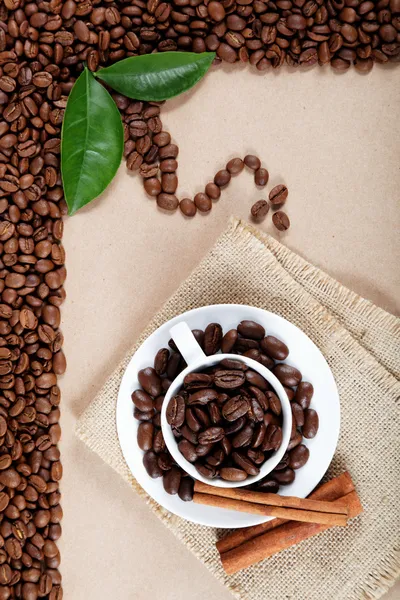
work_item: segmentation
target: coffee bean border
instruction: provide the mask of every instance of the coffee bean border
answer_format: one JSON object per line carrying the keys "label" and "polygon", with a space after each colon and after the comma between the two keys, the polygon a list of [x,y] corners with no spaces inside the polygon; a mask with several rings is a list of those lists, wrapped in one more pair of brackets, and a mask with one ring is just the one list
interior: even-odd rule
{"label": "coffee bean border", "polygon": [[[59,538],[61,514],[59,486],[62,471],[57,444],[60,436],[58,375],[65,370],[59,308],[64,299],[65,259],[62,243],[63,217],[66,213],[59,166],[61,124],[69,92],[86,61],[92,71],[128,56],[166,50],[217,51],[217,62],[248,62],[260,71],[279,67],[330,63],[336,70],[347,70],[353,62],[360,72],[368,72],[374,64],[400,61],[400,0],[361,1],[357,0],[279,0],[275,2],[256,0],[225,0],[221,2],[202,0],[147,1],[69,0],[34,1],[4,0],[0,5],[0,437],[0,600],[11,598],[62,600],[60,557],[55,541]],[[175,192],[178,148],[162,128],[159,103],[135,103],[122,96],[114,95],[124,120],[127,167],[141,173],[146,191],[158,198],[158,205],[167,210],[178,208]],[[228,176],[220,171],[216,182],[211,182],[195,200],[181,199],[180,209],[188,216],[210,203]],[[265,199],[252,208],[253,217],[260,220],[269,209]],[[272,215],[276,227],[286,229],[289,221],[281,210]],[[262,185],[262,171],[256,184]]]}

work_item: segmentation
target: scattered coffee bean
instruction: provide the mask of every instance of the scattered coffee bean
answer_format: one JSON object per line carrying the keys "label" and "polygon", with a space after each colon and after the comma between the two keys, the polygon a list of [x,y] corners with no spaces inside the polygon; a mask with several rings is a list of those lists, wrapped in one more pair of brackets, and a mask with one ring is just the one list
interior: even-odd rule
{"label": "scattered coffee bean", "polygon": [[273,223],[278,230],[280,231],[284,231],[290,228],[290,221],[287,215],[282,211],[277,211],[277,212],[273,214],[272,219]]}
{"label": "scattered coffee bean", "polygon": [[283,205],[285,203],[288,196],[288,190],[286,186],[282,184],[276,186],[270,191],[269,195],[269,199],[271,203],[274,207]]}
{"label": "scattered coffee bean", "polygon": [[253,155],[247,155],[244,157],[244,161],[245,165],[254,171],[256,171],[261,168],[261,162],[259,158],[257,156]]}
{"label": "scattered coffee bean", "polygon": [[266,168],[260,168],[255,171],[254,177],[255,183],[255,184],[260,187],[264,187],[267,185],[269,178],[269,174]]}
{"label": "scattered coffee bean", "polygon": [[240,158],[233,158],[228,162],[226,166],[226,170],[232,175],[236,175],[242,172],[244,168],[244,163],[242,159]]}
{"label": "scattered coffee bean", "polygon": [[254,220],[259,221],[263,220],[265,218],[269,211],[269,205],[267,201],[263,200],[257,200],[259,201],[255,202],[251,208],[251,214]]}

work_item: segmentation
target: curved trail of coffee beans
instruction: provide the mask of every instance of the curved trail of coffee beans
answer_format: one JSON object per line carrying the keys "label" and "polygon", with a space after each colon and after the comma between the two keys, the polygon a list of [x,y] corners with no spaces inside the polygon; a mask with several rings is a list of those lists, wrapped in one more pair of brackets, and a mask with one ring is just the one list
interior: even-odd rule
{"label": "curved trail of coffee beans", "polygon": [[[177,0],[170,2],[131,0],[3,0],[0,4],[0,600],[44,598],[62,600],[59,552],[55,543],[61,534],[61,514],[59,486],[62,470],[57,444],[60,437],[58,375],[65,371],[59,308],[64,299],[65,257],[61,242],[66,211],[59,166],[61,124],[68,95],[85,62],[92,71],[128,56],[170,50],[217,51],[217,62],[247,61],[261,71],[287,64],[291,66],[330,63],[334,69],[345,70],[353,63],[360,72],[368,72],[375,63],[400,62],[400,0],[361,1],[357,0],[225,0],[221,1]],[[162,129],[159,103],[134,102],[122,96],[114,95],[124,120],[127,166],[141,173],[146,191],[166,210],[176,209],[179,203],[175,196],[178,149]],[[188,216],[216,199],[231,173],[226,168],[194,200],[182,199],[179,208]],[[276,226],[287,228],[287,217],[279,210],[273,217]],[[263,218],[268,202],[252,208],[254,218]],[[266,175],[259,167],[256,184],[262,186]]]}

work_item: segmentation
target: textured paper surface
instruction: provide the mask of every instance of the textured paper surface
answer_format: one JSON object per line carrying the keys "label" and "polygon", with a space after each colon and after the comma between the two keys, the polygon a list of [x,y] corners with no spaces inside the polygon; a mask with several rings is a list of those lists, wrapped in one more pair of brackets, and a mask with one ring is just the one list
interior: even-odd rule
{"label": "textured paper surface", "polygon": [[[379,598],[400,571],[397,528],[392,525],[399,522],[398,433],[399,422],[396,404],[400,390],[400,383],[390,372],[399,373],[399,357],[396,351],[400,341],[400,324],[394,317],[355,295],[300,259],[274,240],[234,220],[207,256],[164,306],[79,420],[77,435],[138,492],[146,497],[150,506],[164,522],[238,598],[249,600],[273,600],[286,597],[306,600]],[[302,544],[301,549],[295,547],[228,578],[222,570],[215,546],[219,533],[214,529],[195,525],[168,513],[149,498],[131,476],[120,450],[115,428],[115,405],[122,374],[138,345],[157,327],[174,316],[197,306],[223,302],[250,304],[278,313],[304,330],[323,352],[335,376],[342,402],[342,426],[337,452],[326,476],[335,476],[346,468],[350,471],[365,510],[364,515],[354,520],[350,527],[331,530]],[[366,349],[371,339],[376,340],[374,354]],[[284,572],[290,572],[290,577],[279,577]],[[328,312],[326,304],[335,307]]]}
{"label": "textured paper surface", "polygon": [[[266,196],[266,191],[256,189],[248,171],[232,182],[210,214],[187,222],[179,214],[163,215],[144,193],[139,177],[128,173],[122,164],[114,183],[100,199],[65,222],[64,238],[67,256],[67,298],[61,312],[68,368],[61,380],[62,393],[63,533],[60,543],[65,597],[77,600],[153,600],[231,600],[231,593],[171,533],[122,478],[92,452],[73,434],[76,420],[155,314],[215,243],[233,213],[247,220],[252,202]],[[166,103],[161,114],[164,125],[180,148],[178,172],[181,194],[195,194],[229,158],[250,152],[259,154],[271,173],[271,186],[283,181],[290,189],[286,207],[293,226],[284,236],[272,231],[270,216],[258,227],[282,239],[284,244],[352,289],[392,313],[400,314],[400,163],[400,120],[398,116],[400,81],[398,69],[376,68],[364,78],[352,70],[341,76],[327,68],[291,73],[286,70],[262,74],[235,66],[213,69],[194,91]],[[397,600],[400,589],[392,594],[391,600]],[[155,561],[159,574],[153,575]]]}

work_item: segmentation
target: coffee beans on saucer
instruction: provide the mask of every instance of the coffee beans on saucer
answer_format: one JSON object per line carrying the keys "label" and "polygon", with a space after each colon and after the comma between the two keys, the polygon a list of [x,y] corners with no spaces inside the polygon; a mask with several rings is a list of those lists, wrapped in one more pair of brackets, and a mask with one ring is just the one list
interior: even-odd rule
{"label": "coffee beans on saucer", "polygon": [[[291,403],[293,418],[289,446],[281,461],[269,476],[250,486],[259,491],[278,492],[280,485],[287,485],[294,481],[297,470],[308,461],[309,451],[304,441],[318,434],[318,414],[310,407],[314,391],[312,384],[302,379],[302,375],[296,367],[286,362],[289,357],[289,349],[283,341],[265,331],[262,325],[251,320],[243,320],[234,328],[224,331],[219,323],[211,323],[204,329],[191,331],[207,356],[221,352],[237,354],[238,358],[199,373],[190,373],[185,379],[182,391],[171,399],[167,417],[176,434],[180,451],[206,478],[218,476],[228,481],[244,480],[258,469],[279,446],[280,430],[282,425],[279,399],[264,379],[240,360],[240,355],[250,357],[271,370],[282,384]],[[165,394],[175,377],[187,366],[174,343],[171,339],[167,347],[161,348],[155,356],[153,365],[138,372],[141,387],[132,393],[134,417],[140,422],[137,437],[139,446],[144,452],[143,463],[150,477],[163,479],[164,488],[169,493],[177,493],[183,501],[191,500],[193,492],[193,479],[178,466],[166,448],[161,429],[160,414]]]}

